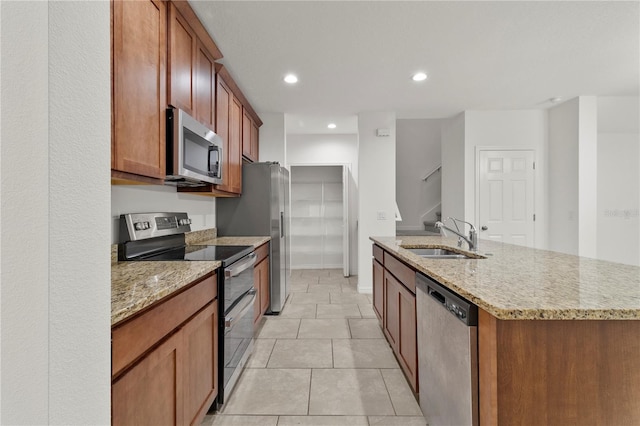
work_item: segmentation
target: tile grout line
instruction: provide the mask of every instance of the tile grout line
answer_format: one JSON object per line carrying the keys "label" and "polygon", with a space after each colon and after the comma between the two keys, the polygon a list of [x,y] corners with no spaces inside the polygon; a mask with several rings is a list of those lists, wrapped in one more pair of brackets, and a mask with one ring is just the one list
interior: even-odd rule
{"label": "tile grout line", "polygon": [[399,416],[398,415],[395,405],[393,401],[393,398],[391,398],[390,391],[384,376],[382,373],[381,369],[378,369],[379,372],[384,384],[385,388],[386,391],[393,409],[394,413],[395,416]]}

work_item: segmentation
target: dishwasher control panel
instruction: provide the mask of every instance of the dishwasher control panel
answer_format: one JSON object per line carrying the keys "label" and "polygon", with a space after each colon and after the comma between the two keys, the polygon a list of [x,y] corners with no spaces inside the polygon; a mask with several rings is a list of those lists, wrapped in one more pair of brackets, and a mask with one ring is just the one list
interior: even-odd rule
{"label": "dishwasher control panel", "polygon": [[426,290],[427,295],[435,300],[443,306],[448,311],[462,322],[469,326],[473,326],[477,325],[477,321],[478,315],[477,306],[435,281],[417,272],[416,280],[420,287]]}

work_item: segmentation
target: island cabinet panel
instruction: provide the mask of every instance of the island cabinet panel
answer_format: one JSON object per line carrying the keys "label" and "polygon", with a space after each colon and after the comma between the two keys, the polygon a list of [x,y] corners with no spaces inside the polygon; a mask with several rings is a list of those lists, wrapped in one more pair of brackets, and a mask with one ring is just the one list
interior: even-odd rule
{"label": "island cabinet panel", "polygon": [[385,268],[389,271],[406,287],[414,294],[416,290],[415,277],[416,271],[405,264],[388,253],[384,252],[384,264]]}
{"label": "island cabinet panel", "polygon": [[398,358],[410,384],[414,391],[418,392],[417,365],[417,335],[416,312],[416,296],[401,285],[398,289],[398,303],[399,311],[398,315],[399,321],[399,337],[397,350]]}
{"label": "island cabinet panel", "polygon": [[166,124],[166,85],[167,3],[163,1],[112,1],[112,144],[111,165],[113,182],[141,181],[152,183],[161,183],[165,176]]}
{"label": "island cabinet panel", "polygon": [[384,266],[374,259],[373,262],[373,308],[376,315],[381,322],[383,317],[384,307]]}
{"label": "island cabinet panel", "polygon": [[419,388],[418,379],[417,332],[416,317],[415,270],[414,270],[374,244],[373,249],[373,304],[374,310],[381,322],[383,332],[414,392],[418,392]]}
{"label": "island cabinet panel", "polygon": [[571,425],[586,424],[609,425],[640,425],[640,334],[640,321],[628,320],[568,320],[546,321],[500,320],[479,309],[479,347],[480,423],[484,425],[510,424],[529,425]]}
{"label": "island cabinet panel", "polygon": [[397,353],[399,337],[399,330],[400,326],[399,322],[400,318],[400,309],[399,305],[400,291],[401,284],[389,273],[385,270],[384,277],[384,300],[383,331],[393,350]]}

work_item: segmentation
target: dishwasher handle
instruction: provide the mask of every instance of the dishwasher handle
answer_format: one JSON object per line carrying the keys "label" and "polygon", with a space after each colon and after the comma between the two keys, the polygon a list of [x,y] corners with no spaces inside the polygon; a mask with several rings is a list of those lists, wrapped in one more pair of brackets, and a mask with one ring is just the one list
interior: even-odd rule
{"label": "dishwasher handle", "polygon": [[446,301],[445,297],[441,294],[435,290],[430,287],[428,287],[428,293],[431,297],[435,299],[440,303],[444,305]]}

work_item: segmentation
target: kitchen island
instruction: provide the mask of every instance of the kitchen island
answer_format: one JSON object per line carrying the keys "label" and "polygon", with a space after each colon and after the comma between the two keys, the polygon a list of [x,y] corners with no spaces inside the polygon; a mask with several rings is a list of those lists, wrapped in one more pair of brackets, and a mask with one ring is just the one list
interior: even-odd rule
{"label": "kitchen island", "polygon": [[[388,258],[433,279],[478,306],[478,340],[479,416],[481,425],[498,424],[640,424],[640,299],[640,268],[631,266],[482,240],[475,259],[427,259],[413,253],[406,248],[437,247],[468,253],[457,248],[457,240],[440,237],[397,236],[374,238],[374,255],[378,249]],[[378,260],[374,260],[374,305],[376,301],[375,277]]]}

